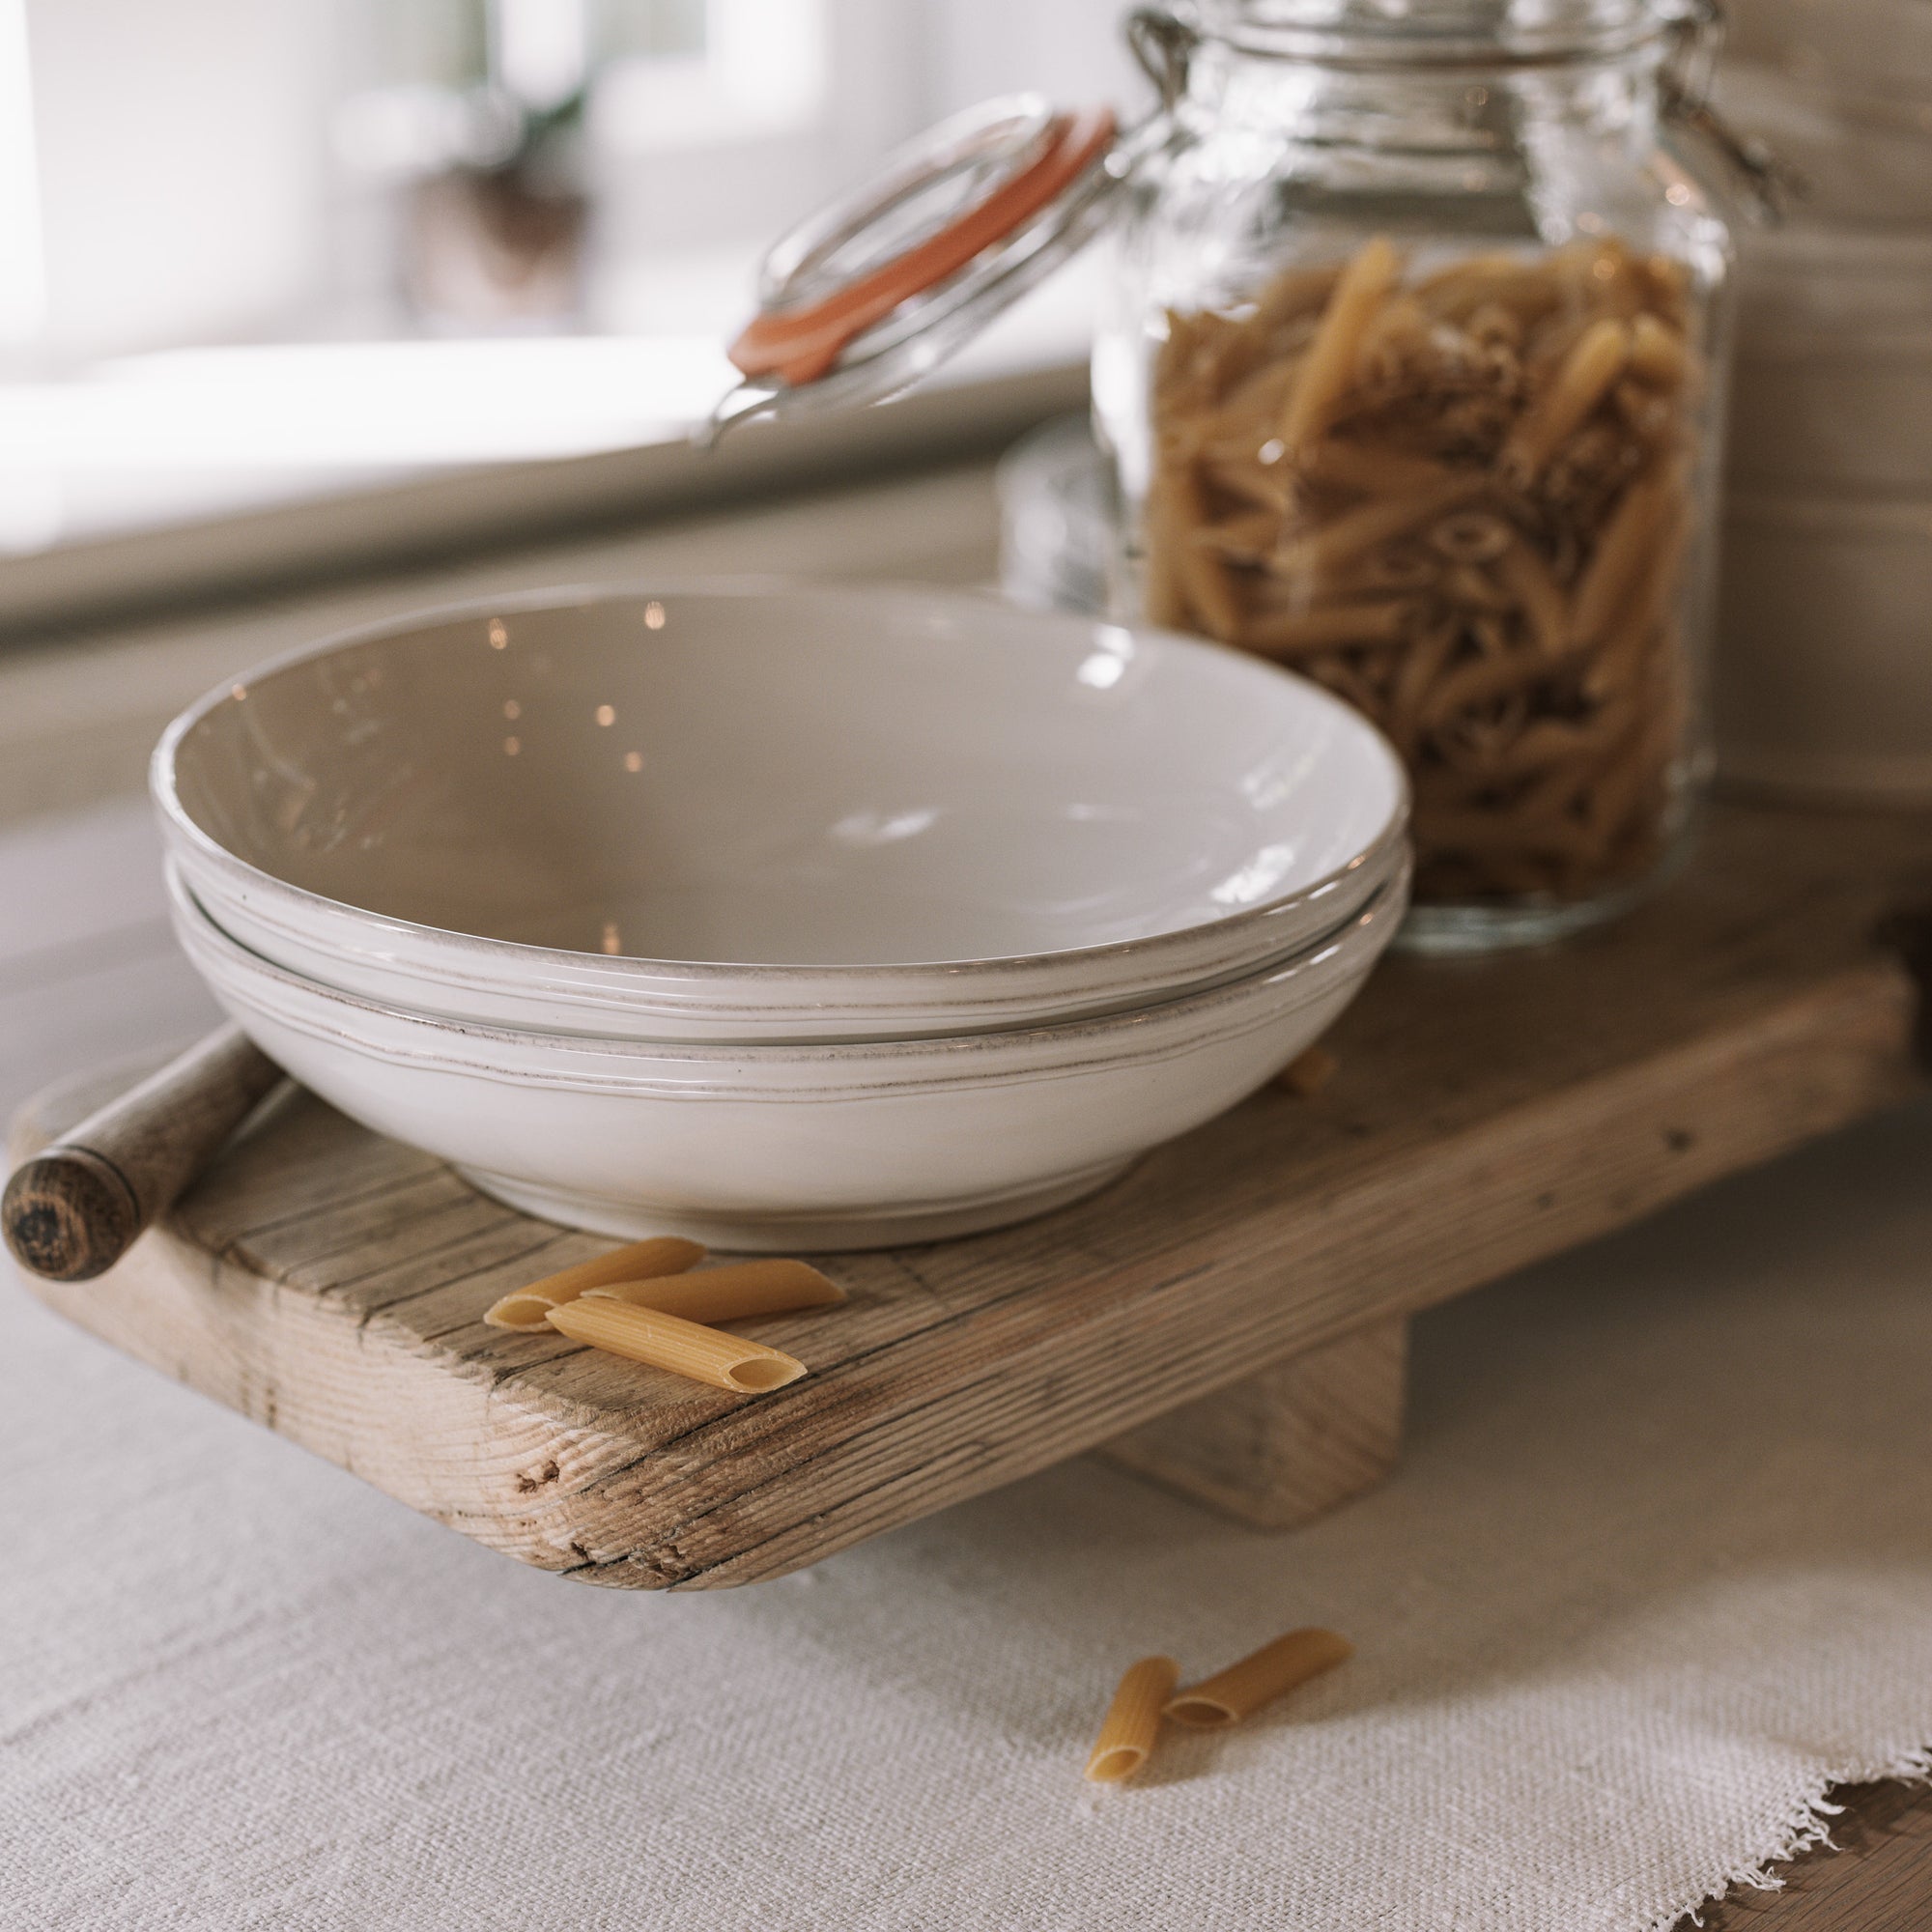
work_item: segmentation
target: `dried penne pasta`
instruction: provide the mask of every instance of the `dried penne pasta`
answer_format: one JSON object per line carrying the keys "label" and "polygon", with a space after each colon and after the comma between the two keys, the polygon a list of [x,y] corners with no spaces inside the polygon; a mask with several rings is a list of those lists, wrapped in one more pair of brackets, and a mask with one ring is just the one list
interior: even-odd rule
{"label": "dried penne pasta", "polygon": [[1299,1098],[1314,1098],[1326,1089],[1339,1069],[1339,1062],[1332,1053],[1318,1044],[1306,1049],[1274,1076],[1274,1085]]}
{"label": "dried penne pasta", "polygon": [[1531,640],[1547,660],[1560,658],[1568,644],[1568,613],[1564,597],[1543,557],[1527,545],[1519,543],[1504,553],[1496,562],[1497,575],[1522,615]]}
{"label": "dried penne pasta", "polygon": [[1254,321],[1267,328],[1306,316],[1318,316],[1329,300],[1342,272],[1338,265],[1290,270],[1276,276],[1258,298]]}
{"label": "dried penne pasta", "polygon": [[1574,643],[1587,644],[1597,639],[1641,577],[1647,559],[1667,531],[1673,517],[1682,514],[1680,478],[1668,471],[1642,477],[1630,486],[1603,532],[1595,554],[1579,581],[1573,603],[1570,635]]}
{"label": "dried penne pasta", "polygon": [[1384,641],[1401,637],[1413,608],[1401,599],[1377,602],[1323,605],[1306,611],[1259,615],[1237,630],[1236,641],[1263,656],[1291,656],[1330,649],[1337,645]]}
{"label": "dried penne pasta", "polygon": [[1164,1705],[1179,1680],[1179,1666],[1172,1659],[1158,1655],[1139,1661],[1123,1673],[1092,1748],[1084,1774],[1089,1781],[1114,1783],[1130,1778],[1143,1767],[1154,1747]]}
{"label": "dried penne pasta", "polygon": [[1142,591],[1143,608],[1149,623],[1183,629],[1188,623],[1188,611],[1178,560],[1191,533],[1174,511],[1170,491],[1164,481],[1156,481],[1149,497],[1145,516],[1148,544],[1148,556]]}
{"label": "dried penne pasta", "polygon": [[1168,1699],[1163,1714],[1175,1721],[1193,1728],[1220,1728],[1241,1720],[1269,1702],[1350,1659],[1354,1647],[1336,1633],[1317,1628],[1293,1631],[1211,1677]]}
{"label": "dried penne pasta", "polygon": [[1479,478],[1451,477],[1441,483],[1366,502],[1276,553],[1269,566],[1277,575],[1317,577],[1353,559],[1363,553],[1428,523],[1444,512],[1482,494]]}
{"label": "dried penne pasta", "polygon": [[673,1315],[690,1321],[707,1324],[841,1304],[847,1299],[845,1292],[808,1263],[775,1258],[669,1276],[618,1282],[586,1290],[583,1300],[608,1299]]}
{"label": "dried penne pasta", "polygon": [[579,1298],[550,1309],[547,1319],[551,1326],[574,1340],[720,1388],[739,1393],[762,1393],[783,1386],[809,1373],[803,1363],[775,1349],[660,1311],[607,1299]]}
{"label": "dried penne pasta", "polygon": [[498,1299],[482,1318],[488,1325],[513,1329],[542,1329],[552,1308],[573,1301],[589,1290],[614,1283],[680,1274],[703,1259],[706,1251],[701,1244],[679,1237],[660,1236],[634,1243],[538,1281]]}
{"label": "dried penne pasta", "polygon": [[[1686,593],[1702,378],[1687,270],[1595,236],[1536,257],[1502,252],[1468,258],[1405,283],[1394,245],[1378,238],[1338,268],[1290,270],[1260,292],[1248,316],[1198,315],[1185,357],[1166,344],[1155,364],[1153,476],[1145,517],[1148,613],[1289,663],[1364,710],[1399,746],[1414,781],[1417,898],[1587,898],[1634,876],[1655,859],[1680,810],[1687,676],[1676,668],[1675,616]],[[1629,707],[1664,707],[1674,724],[1639,730]]]}
{"label": "dried penne pasta", "polygon": [[1556,450],[1596,408],[1625,366],[1630,351],[1630,331],[1622,322],[1605,317],[1590,326],[1571,348],[1548,389],[1520,423],[1501,452],[1503,472],[1520,482],[1529,482],[1539,475]]}
{"label": "dried penne pasta", "polygon": [[1477,655],[1440,678],[1423,700],[1419,721],[1426,727],[1448,727],[1466,713],[1501,697],[1522,691],[1547,675],[1548,667],[1532,653],[1520,652],[1502,655]]}
{"label": "dried penne pasta", "polygon": [[1342,270],[1282,416],[1279,437],[1292,460],[1332,418],[1351,380],[1370,320],[1400,273],[1401,262],[1390,242],[1378,236],[1366,244]]}
{"label": "dried penne pasta", "polygon": [[[1175,567],[1181,595],[1208,634],[1232,641],[1240,622],[1239,606],[1220,561],[1190,541],[1175,546]],[[1201,488],[1190,469],[1180,469],[1169,478],[1173,512],[1184,530],[1197,531],[1207,521]]]}
{"label": "dried penne pasta", "polygon": [[1650,313],[1639,313],[1633,322],[1628,369],[1644,384],[1660,386],[1675,386],[1687,381],[1690,370],[1690,354],[1677,332]]}
{"label": "dried penne pasta", "polygon": [[1460,563],[1487,563],[1494,561],[1517,543],[1515,532],[1504,519],[1488,510],[1468,509],[1443,516],[1428,532],[1428,542],[1444,555]]}
{"label": "dried penne pasta", "polygon": [[1444,483],[1452,474],[1446,466],[1429,457],[1412,455],[1387,446],[1350,442],[1337,438],[1321,441],[1303,458],[1302,470],[1312,481],[1343,489],[1373,494],[1420,492]]}

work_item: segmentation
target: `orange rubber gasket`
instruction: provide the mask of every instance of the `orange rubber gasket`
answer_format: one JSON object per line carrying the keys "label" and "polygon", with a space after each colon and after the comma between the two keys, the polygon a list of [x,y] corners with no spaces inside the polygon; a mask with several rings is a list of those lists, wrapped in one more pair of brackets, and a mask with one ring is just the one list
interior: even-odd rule
{"label": "orange rubber gasket", "polygon": [[798,309],[762,311],[741,333],[727,351],[731,362],[747,377],[777,376],[788,385],[808,384],[828,373],[850,342],[909,298],[941,282],[1026,222],[1073,183],[1113,141],[1117,126],[1111,109],[1100,108],[1056,118],[1049,145],[1039,158],[922,243],[818,302]]}

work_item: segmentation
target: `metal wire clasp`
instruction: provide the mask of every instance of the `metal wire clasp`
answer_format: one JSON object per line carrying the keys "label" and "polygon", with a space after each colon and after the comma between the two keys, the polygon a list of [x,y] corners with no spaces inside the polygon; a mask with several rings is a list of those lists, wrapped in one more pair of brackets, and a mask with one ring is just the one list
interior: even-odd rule
{"label": "metal wire clasp", "polygon": [[1780,224],[1793,202],[1806,198],[1812,185],[1804,172],[1781,158],[1765,140],[1735,128],[1713,105],[1709,97],[1726,27],[1723,0],[1693,0],[1672,28],[1674,46],[1660,74],[1660,97],[1663,118],[1702,139],[1723,164],[1753,220],[1768,227]]}
{"label": "metal wire clasp", "polygon": [[1190,61],[1201,38],[1198,30],[1170,11],[1156,7],[1139,7],[1129,14],[1122,28],[1130,52],[1158,91],[1163,110],[1171,112],[1185,91]]}

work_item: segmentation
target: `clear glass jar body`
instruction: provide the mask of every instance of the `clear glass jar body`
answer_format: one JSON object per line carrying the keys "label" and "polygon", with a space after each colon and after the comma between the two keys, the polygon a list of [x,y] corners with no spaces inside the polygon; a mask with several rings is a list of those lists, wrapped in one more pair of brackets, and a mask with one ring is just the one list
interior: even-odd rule
{"label": "clear glass jar body", "polygon": [[1383,41],[1365,63],[1287,55],[1243,7],[1193,46],[1167,146],[1137,171],[1117,234],[1116,298],[1094,358],[1096,424],[1117,467],[1124,542],[1115,598],[1123,611],[1263,653],[1328,686],[1376,719],[1409,763],[1418,864],[1411,945],[1468,951],[1551,938],[1620,911],[1664,873],[1687,840],[1706,761],[1700,724],[1726,353],[1729,237],[1704,189],[1660,139],[1659,72],[1667,45],[1632,3],[1637,31],[1582,48],[1484,49],[1406,61]]}

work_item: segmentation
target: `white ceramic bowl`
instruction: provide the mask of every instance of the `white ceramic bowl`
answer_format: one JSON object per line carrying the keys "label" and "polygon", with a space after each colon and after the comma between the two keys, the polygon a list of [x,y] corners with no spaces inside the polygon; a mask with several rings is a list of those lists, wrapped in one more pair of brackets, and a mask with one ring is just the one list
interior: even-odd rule
{"label": "white ceramic bowl", "polygon": [[843,1248],[952,1236],[1021,1219],[1097,1188],[1147,1149],[1208,1120],[1249,1093],[1313,1041],[1348,1005],[1399,923],[1406,901],[1406,866],[1341,933],[1308,952],[1242,980],[1134,1011],[1046,1027],[950,1038],[781,1046],[659,1045],[485,1028],[385,1008],[319,985],[258,958],[208,920],[171,868],[177,933],[222,1005],[266,1052],[315,1092],[365,1124],[450,1159],[478,1188],[535,1214],[618,1236],[676,1233],[738,1250]]}
{"label": "white ceramic bowl", "polygon": [[648,1040],[753,1041],[949,1035],[1122,1009],[1251,972],[1334,929],[1382,886],[1404,854],[1407,790],[1394,753],[1354,712],[1317,688],[1251,658],[1177,637],[952,594],[762,585],[589,594],[468,607],[319,645],[213,694],[173,724],[155,755],[154,790],[170,848],[207,911],[234,937],[301,975],[382,1003],[496,1025]]}

